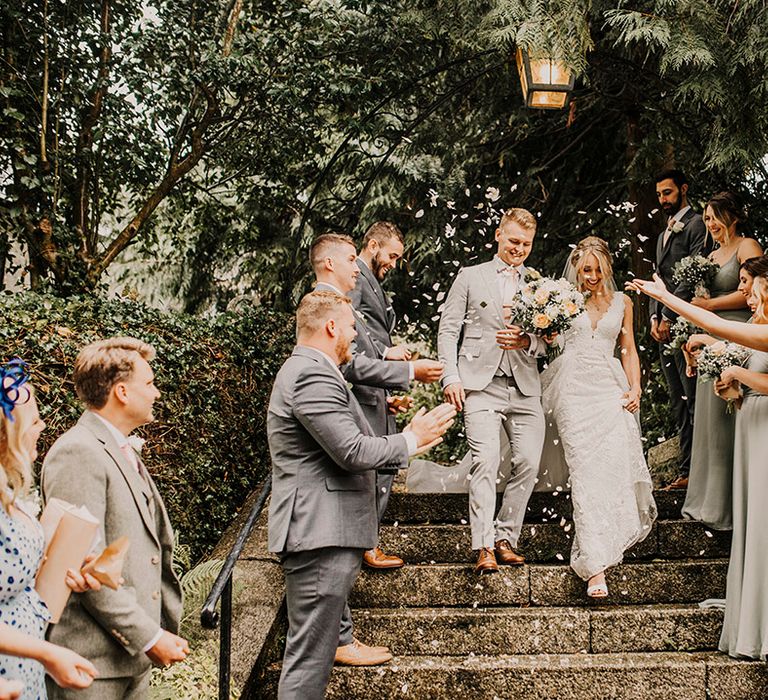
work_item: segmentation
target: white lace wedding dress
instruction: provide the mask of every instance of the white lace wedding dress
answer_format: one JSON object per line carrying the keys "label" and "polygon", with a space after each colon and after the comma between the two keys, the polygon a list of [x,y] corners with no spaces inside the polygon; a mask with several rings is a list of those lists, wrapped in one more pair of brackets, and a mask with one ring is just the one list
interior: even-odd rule
{"label": "white lace wedding dress", "polygon": [[563,352],[541,374],[545,415],[555,421],[569,470],[575,530],[571,556],[571,567],[584,580],[622,561],[624,551],[648,535],[657,514],[652,492],[652,482],[643,453],[637,418],[622,407],[622,396],[629,388],[628,381],[615,352],[625,310],[624,294],[616,292],[608,309],[594,328],[588,314],[582,313],[565,334]]}

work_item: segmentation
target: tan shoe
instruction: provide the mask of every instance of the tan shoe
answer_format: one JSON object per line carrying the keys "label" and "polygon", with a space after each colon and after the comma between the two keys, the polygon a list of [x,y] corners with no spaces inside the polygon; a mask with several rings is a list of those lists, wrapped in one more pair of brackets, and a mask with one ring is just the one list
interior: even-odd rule
{"label": "tan shoe", "polygon": [[498,563],[508,565],[521,565],[525,563],[525,558],[514,551],[509,541],[505,539],[504,540],[500,540],[495,543],[495,553]]}
{"label": "tan shoe", "polygon": [[385,554],[378,546],[373,549],[366,551],[363,556],[363,564],[368,567],[374,569],[396,569],[404,566],[404,561],[397,556]]}
{"label": "tan shoe", "polygon": [[492,574],[498,572],[498,567],[493,549],[487,548],[483,548],[480,550],[475,570],[476,573],[482,575]]}
{"label": "tan shoe", "polygon": [[681,475],[663,489],[664,491],[688,489],[688,477]]}
{"label": "tan shoe", "polygon": [[374,666],[383,664],[392,660],[393,656],[386,647],[378,648],[371,647],[363,644],[356,639],[350,644],[338,647],[335,654],[334,663],[341,665],[356,666]]}

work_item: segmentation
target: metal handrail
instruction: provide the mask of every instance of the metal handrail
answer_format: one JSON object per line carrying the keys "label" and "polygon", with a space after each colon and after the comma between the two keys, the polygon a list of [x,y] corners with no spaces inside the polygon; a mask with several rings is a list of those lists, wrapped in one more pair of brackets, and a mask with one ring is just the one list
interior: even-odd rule
{"label": "metal handrail", "polygon": [[[272,478],[270,473],[266,479],[246,521],[239,532],[237,538],[224,563],[201,610],[200,619],[204,628],[215,629],[221,621],[219,666],[219,700],[229,700],[230,682],[232,612],[232,577],[234,568],[271,491]],[[221,612],[216,612],[216,606],[221,598]]]}

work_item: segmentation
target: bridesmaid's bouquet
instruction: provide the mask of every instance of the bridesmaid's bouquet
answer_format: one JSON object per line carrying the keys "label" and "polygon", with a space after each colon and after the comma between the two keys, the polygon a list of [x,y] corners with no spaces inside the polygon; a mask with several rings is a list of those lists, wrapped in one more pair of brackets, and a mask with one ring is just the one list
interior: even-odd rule
{"label": "bridesmaid's bouquet", "polygon": [[564,278],[556,279],[543,277],[534,271],[529,271],[524,280],[525,283],[510,310],[510,318],[526,332],[541,336],[550,336],[555,333],[562,333],[570,328],[575,318],[584,311],[584,296],[569,282]]}
{"label": "bridesmaid's bouquet", "polygon": [[673,281],[677,284],[681,285],[691,292],[697,297],[710,298],[710,293],[709,289],[719,269],[718,265],[708,258],[701,255],[691,255],[682,259],[673,266]]}
{"label": "bridesmaid's bouquet", "polygon": [[677,319],[672,325],[670,329],[671,340],[665,348],[664,353],[671,356],[676,350],[682,350],[692,335],[703,332],[703,331],[693,324],[679,315]]}
{"label": "bridesmaid's bouquet", "polygon": [[[697,363],[698,367],[698,373],[702,380],[717,382],[725,369],[731,366],[745,366],[751,355],[751,351],[737,344],[723,341],[719,341],[703,348],[699,355]],[[714,393],[727,402],[727,409],[729,413],[733,411],[734,405],[739,406],[742,394],[739,382],[733,382],[719,392],[715,386]]]}

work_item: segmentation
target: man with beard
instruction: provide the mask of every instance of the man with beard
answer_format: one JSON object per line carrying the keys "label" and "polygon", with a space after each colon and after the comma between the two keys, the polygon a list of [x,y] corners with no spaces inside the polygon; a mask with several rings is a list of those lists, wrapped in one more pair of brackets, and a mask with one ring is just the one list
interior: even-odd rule
{"label": "man with beard", "polygon": [[[370,225],[364,237],[361,250],[357,258],[357,265],[360,271],[355,287],[349,294],[355,309],[363,317],[368,335],[372,341],[369,350],[375,351],[374,356],[389,360],[408,361],[412,355],[406,346],[395,346],[391,337],[396,321],[395,313],[381,286],[386,274],[394,268],[404,251],[404,236],[397,226],[389,222],[381,221]],[[365,386],[357,390],[356,395],[377,435],[396,435],[397,429],[394,412],[405,409],[406,404],[399,410],[393,402],[393,398],[387,393],[384,404]],[[404,563],[400,557],[384,553],[378,545],[364,554],[363,562],[367,567],[378,570],[389,570],[402,567]],[[389,472],[380,472],[377,476],[377,504],[380,523],[386,509],[396,474]],[[376,398],[376,402],[367,399]]]}
{"label": "man with beard", "polygon": [[[706,229],[702,217],[691,209],[687,199],[688,181],[681,170],[670,169],[659,173],[656,178],[656,194],[663,212],[668,220],[666,228],[658,237],[656,249],[656,271],[667,287],[678,297],[689,301],[692,297],[692,291],[674,283],[672,278],[675,264],[685,257],[698,254],[706,254]],[[676,313],[652,299],[649,308],[651,323],[650,333],[653,339],[658,342],[661,364],[668,386],[671,404],[679,431],[681,455],[680,473],[667,489],[687,489],[692,446],[696,383],[696,378],[686,376],[686,364],[682,353],[678,348],[671,356],[665,354],[666,344],[671,340],[670,329],[677,317]]]}
{"label": "man with beard", "polygon": [[[340,639],[340,621],[349,611],[346,601],[360,568],[362,553],[375,544],[378,524],[375,508],[375,470],[385,467],[406,467],[409,455],[420,453],[439,443],[454,419],[455,409],[445,403],[428,412],[421,408],[402,434],[376,438],[339,368],[351,360],[350,345],[357,333],[355,316],[348,298],[327,290],[305,295],[297,310],[297,345],[277,375],[269,403],[267,429],[272,465],[273,485],[268,524],[269,550],[279,555],[285,576],[288,629],[278,696],[282,700],[322,700],[339,644],[357,648],[351,637]],[[368,646],[358,660],[368,663],[383,663],[392,658],[386,648]]]}

